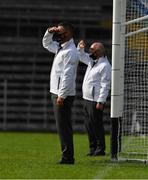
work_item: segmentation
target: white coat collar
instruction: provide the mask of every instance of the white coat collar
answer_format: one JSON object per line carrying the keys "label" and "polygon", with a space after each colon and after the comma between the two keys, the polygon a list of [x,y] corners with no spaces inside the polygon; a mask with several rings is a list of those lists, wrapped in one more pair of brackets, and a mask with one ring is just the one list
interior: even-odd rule
{"label": "white coat collar", "polygon": [[74,42],[73,38],[70,39],[70,40],[62,44],[61,45],[63,49],[64,49],[72,43]]}
{"label": "white coat collar", "polygon": [[99,58],[100,59],[95,60],[97,64],[99,62],[100,63],[107,59],[106,55],[105,57],[103,56]]}

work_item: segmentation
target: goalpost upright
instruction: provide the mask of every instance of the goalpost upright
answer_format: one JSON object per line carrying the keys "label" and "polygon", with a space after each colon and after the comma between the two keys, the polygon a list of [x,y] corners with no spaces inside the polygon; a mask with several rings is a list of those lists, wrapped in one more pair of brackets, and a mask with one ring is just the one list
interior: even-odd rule
{"label": "goalpost upright", "polygon": [[[113,20],[112,43],[112,74],[111,97],[111,159],[114,160],[114,159],[141,160],[148,161],[148,112],[148,81],[148,15],[148,0],[113,0]],[[141,146],[141,151],[140,149],[138,146]]]}
{"label": "goalpost upright", "polygon": [[125,27],[121,28],[121,24],[126,21],[125,20],[126,10],[126,0],[113,0],[113,21],[112,40],[112,75],[111,94],[111,157],[112,159],[117,158],[117,154],[119,147],[118,136],[120,121],[121,116],[122,118],[123,104],[123,96],[124,76],[124,43],[121,44],[121,40],[122,41],[124,42],[125,36]]}

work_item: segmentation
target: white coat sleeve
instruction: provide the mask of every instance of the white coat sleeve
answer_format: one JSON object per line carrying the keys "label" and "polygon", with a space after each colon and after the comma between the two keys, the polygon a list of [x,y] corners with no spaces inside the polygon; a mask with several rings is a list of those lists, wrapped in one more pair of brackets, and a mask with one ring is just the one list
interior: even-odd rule
{"label": "white coat sleeve", "polygon": [[79,49],[81,48],[77,47],[78,55],[80,61],[87,65],[88,65],[91,60],[88,53],[85,52],[84,49]]}
{"label": "white coat sleeve", "polygon": [[44,48],[53,53],[56,53],[58,49],[58,43],[57,42],[52,40],[53,34],[54,33],[49,33],[48,30],[47,30],[44,35],[42,42]]}
{"label": "white coat sleeve", "polygon": [[105,66],[101,71],[101,78],[100,85],[101,87],[99,97],[97,101],[98,102],[106,102],[107,97],[110,89],[111,77],[111,66],[109,65]]}
{"label": "white coat sleeve", "polygon": [[73,85],[73,81],[75,81],[75,72],[78,60],[76,63],[76,58],[77,58],[75,54],[69,51],[65,56],[64,61],[63,77],[61,79],[61,86],[59,90],[58,96],[63,97],[61,98],[65,99],[69,93],[71,88]]}

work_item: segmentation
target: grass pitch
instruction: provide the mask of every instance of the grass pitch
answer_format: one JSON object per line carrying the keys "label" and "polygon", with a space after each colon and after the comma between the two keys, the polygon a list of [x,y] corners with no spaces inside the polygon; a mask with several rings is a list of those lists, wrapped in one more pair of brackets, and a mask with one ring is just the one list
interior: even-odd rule
{"label": "grass pitch", "polygon": [[57,134],[41,133],[2,133],[1,131],[0,136],[0,179],[63,179],[124,179],[148,179],[148,165],[141,163],[110,163],[109,146],[109,136],[106,135],[107,155],[102,157],[87,157],[86,154],[88,151],[88,143],[87,136],[83,134],[84,135],[74,134],[75,156],[76,161],[75,165],[61,165],[57,164],[60,158],[60,153],[61,155],[59,140]]}

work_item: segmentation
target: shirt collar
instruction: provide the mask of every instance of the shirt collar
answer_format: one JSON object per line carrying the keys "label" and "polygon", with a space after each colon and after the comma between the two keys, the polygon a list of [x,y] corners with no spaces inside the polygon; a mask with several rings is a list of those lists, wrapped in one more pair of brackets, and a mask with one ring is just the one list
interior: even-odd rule
{"label": "shirt collar", "polygon": [[100,63],[104,61],[107,57],[101,56],[103,57],[98,58],[100,59],[95,60],[96,64],[98,61]]}
{"label": "shirt collar", "polygon": [[62,44],[61,43],[62,48],[65,48],[75,41],[73,39],[72,37],[70,40]]}
{"label": "shirt collar", "polygon": [[91,63],[91,67],[94,62],[96,63],[94,64],[97,64],[103,62],[106,58],[107,57],[102,57],[104,56],[100,57],[99,59],[93,60]]}

